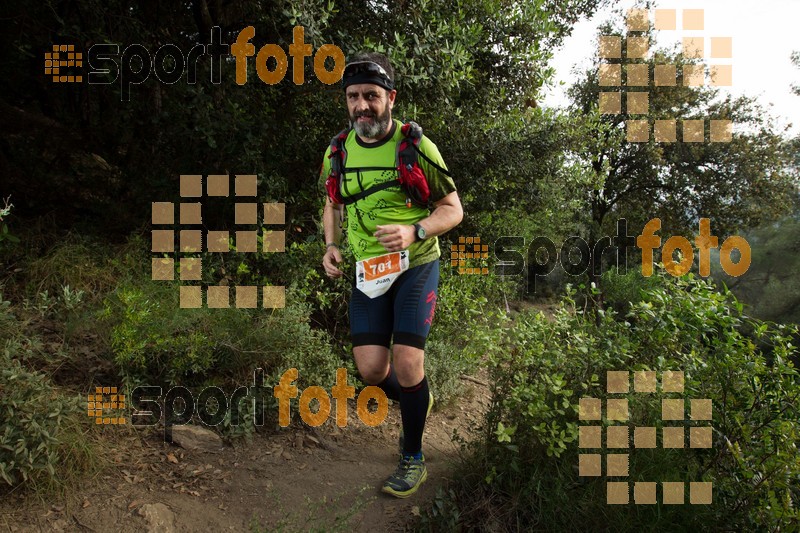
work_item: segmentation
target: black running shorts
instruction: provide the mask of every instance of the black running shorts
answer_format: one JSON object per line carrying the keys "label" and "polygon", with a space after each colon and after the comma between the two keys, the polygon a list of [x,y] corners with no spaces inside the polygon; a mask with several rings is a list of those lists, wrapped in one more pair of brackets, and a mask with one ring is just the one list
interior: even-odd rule
{"label": "black running shorts", "polygon": [[349,307],[351,330],[352,346],[379,345],[389,348],[393,337],[394,344],[407,345],[423,349],[431,326],[435,311],[439,279],[439,259],[412,268],[401,274],[385,294],[372,299],[353,286]]}

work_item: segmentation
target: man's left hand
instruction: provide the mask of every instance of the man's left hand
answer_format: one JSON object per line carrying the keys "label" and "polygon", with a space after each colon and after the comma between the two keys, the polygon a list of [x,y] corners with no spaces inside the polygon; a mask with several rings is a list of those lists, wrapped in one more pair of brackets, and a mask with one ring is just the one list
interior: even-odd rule
{"label": "man's left hand", "polygon": [[377,230],[374,235],[387,251],[391,252],[405,250],[415,241],[415,229],[413,225],[401,225],[393,224],[391,225],[378,225]]}

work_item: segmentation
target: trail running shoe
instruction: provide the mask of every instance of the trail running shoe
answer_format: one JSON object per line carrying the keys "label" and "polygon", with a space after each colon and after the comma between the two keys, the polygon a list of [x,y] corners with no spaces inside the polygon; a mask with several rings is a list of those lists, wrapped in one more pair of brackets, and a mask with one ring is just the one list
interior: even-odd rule
{"label": "trail running shoe", "polygon": [[424,454],[421,459],[416,459],[412,456],[405,456],[401,458],[397,470],[383,484],[382,491],[399,498],[407,498],[416,492],[421,485],[427,478],[427,470],[425,466]]}
{"label": "trail running shoe", "polygon": [[[399,454],[402,456],[404,452],[404,435],[403,430],[401,426],[398,442],[399,442]],[[429,404],[426,413],[426,421],[432,409],[433,404],[434,400],[433,394],[429,392]],[[423,437],[424,439],[424,432]]]}

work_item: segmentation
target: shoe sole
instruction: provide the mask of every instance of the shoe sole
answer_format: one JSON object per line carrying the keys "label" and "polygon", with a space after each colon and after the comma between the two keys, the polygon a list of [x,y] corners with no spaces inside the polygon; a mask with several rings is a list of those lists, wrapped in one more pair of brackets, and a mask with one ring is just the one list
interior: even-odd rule
{"label": "shoe sole", "polygon": [[417,492],[420,486],[426,481],[427,477],[427,468],[426,468],[417,484],[406,491],[397,491],[387,486],[382,487],[382,492],[389,494],[398,498],[407,498]]}
{"label": "shoe sole", "polygon": [[[425,420],[426,424],[434,403],[434,398],[432,394],[433,393],[429,393],[429,404],[426,412],[426,416]],[[398,440],[399,446],[399,453],[402,457],[404,451],[403,448],[402,427],[401,430],[401,435]],[[423,443],[424,441],[424,431],[423,433]]]}

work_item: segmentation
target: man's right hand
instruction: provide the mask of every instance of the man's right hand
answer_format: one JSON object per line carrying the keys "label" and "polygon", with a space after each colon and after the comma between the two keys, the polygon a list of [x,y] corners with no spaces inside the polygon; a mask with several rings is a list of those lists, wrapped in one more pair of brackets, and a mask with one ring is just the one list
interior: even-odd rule
{"label": "man's right hand", "polygon": [[342,262],[342,257],[338,248],[334,246],[330,246],[323,257],[322,264],[327,276],[333,279],[341,277],[343,273],[336,265]]}

